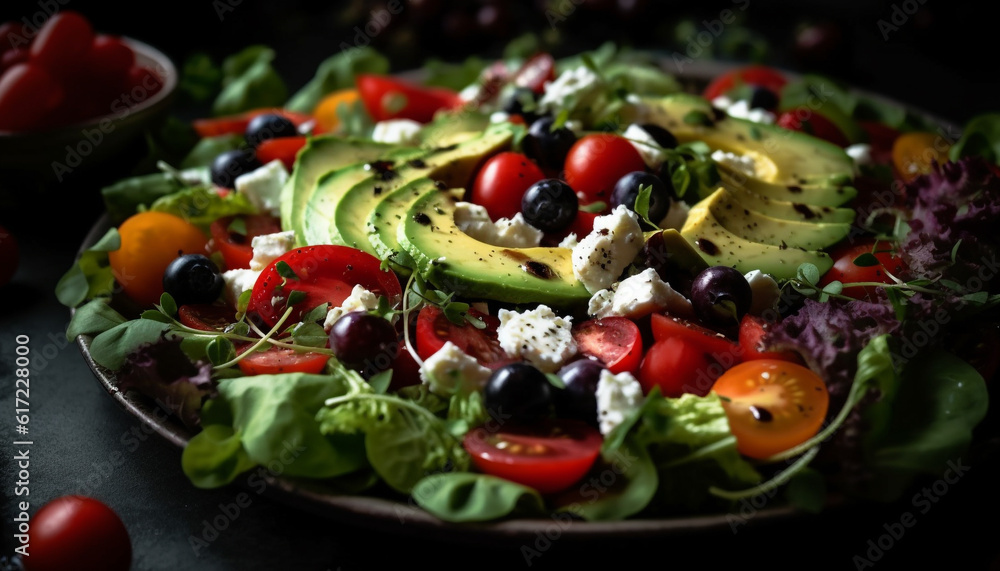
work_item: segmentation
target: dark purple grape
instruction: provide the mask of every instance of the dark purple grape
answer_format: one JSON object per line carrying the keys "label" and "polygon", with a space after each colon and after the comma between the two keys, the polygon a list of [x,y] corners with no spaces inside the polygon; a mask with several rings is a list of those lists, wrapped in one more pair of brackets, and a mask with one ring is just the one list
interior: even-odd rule
{"label": "dark purple grape", "polygon": [[238,149],[220,153],[213,161],[210,168],[211,182],[220,187],[230,189],[234,188],[236,178],[252,171],[262,166],[252,151],[245,149]]}
{"label": "dark purple grape", "polygon": [[523,217],[529,224],[545,232],[557,232],[565,229],[572,223],[579,209],[579,197],[567,183],[559,179],[549,178],[535,183],[523,194],[521,205]]}
{"label": "dark purple grape", "polygon": [[779,102],[779,97],[775,92],[765,87],[755,86],[753,90],[749,103],[749,107],[754,109],[758,108],[770,110],[777,109]]}
{"label": "dark purple grape", "polygon": [[633,171],[620,178],[614,187],[611,197],[611,207],[615,208],[619,205],[624,205],[630,210],[634,210],[636,201],[641,187],[650,186],[651,190],[648,213],[648,218],[655,223],[659,223],[669,213],[670,203],[670,193],[666,185],[660,177],[644,171]]}
{"label": "dark purple grape", "polygon": [[690,299],[691,288],[695,275],[691,268],[675,259],[675,254],[665,241],[662,233],[658,232],[651,235],[649,239],[645,241],[641,256],[645,267],[654,269],[662,280],[670,284],[673,289]]}
{"label": "dark purple grape", "polygon": [[675,136],[668,130],[662,126],[651,123],[645,123],[640,125],[643,130],[650,135],[661,148],[670,149],[676,148],[679,143]]}
{"label": "dark purple grape", "polygon": [[552,130],[555,119],[550,116],[544,116],[532,122],[522,142],[522,148],[525,154],[536,161],[541,167],[558,170],[562,168],[570,148],[575,144],[577,137],[573,132],[564,126]]}
{"label": "dark purple grape", "polygon": [[557,390],[555,394],[556,415],[561,418],[577,419],[597,427],[598,421],[596,392],[600,376],[605,367],[595,360],[591,359],[579,359],[568,364],[561,368],[557,374],[565,384],[565,388]]}
{"label": "dark purple grape", "polygon": [[528,421],[537,419],[550,415],[553,403],[553,388],[545,374],[535,367],[527,363],[517,362],[506,365],[495,370],[485,385],[483,392],[483,404],[493,418],[517,421]]}
{"label": "dark purple grape", "polygon": [[224,286],[224,282],[219,269],[213,261],[204,255],[198,254],[188,254],[177,257],[167,267],[163,276],[163,285],[164,291],[170,294],[178,305],[205,303],[212,303],[219,297]]}
{"label": "dark purple grape", "polygon": [[252,118],[248,124],[244,134],[245,140],[250,147],[255,148],[263,141],[275,138],[292,137],[299,135],[297,128],[288,118],[278,114],[272,113],[265,113]]}
{"label": "dark purple grape", "polygon": [[362,311],[346,313],[334,323],[330,332],[330,347],[336,356],[345,366],[362,374],[366,379],[391,367],[400,349],[396,329],[389,321],[382,317]]}
{"label": "dark purple grape", "polygon": [[749,283],[741,272],[729,266],[712,266],[699,273],[695,278],[691,287],[691,302],[698,317],[707,324],[718,326],[731,326],[739,323],[742,318],[750,309],[752,298],[752,290]]}

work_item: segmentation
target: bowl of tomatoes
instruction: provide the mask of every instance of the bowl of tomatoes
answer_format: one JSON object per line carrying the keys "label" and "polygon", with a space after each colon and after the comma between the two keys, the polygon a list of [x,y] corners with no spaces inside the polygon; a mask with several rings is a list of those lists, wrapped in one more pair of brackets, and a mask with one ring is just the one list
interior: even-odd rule
{"label": "bowl of tomatoes", "polygon": [[144,131],[164,116],[172,101],[178,82],[178,73],[171,59],[154,47],[135,39],[98,33],[84,15],[65,9],[56,13],[35,31],[24,28],[17,22],[0,23],[0,169],[30,171],[44,180],[60,182],[79,169],[90,170],[117,156],[142,136]]}

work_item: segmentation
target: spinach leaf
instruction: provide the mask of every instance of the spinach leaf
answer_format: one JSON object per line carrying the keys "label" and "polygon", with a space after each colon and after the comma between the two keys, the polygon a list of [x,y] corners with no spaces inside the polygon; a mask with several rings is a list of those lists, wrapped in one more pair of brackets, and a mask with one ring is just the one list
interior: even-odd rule
{"label": "spinach leaf", "polygon": [[986,113],[973,118],[966,124],[961,137],[949,151],[951,160],[957,160],[963,157],[979,155],[994,163],[1000,161],[1000,113]]}
{"label": "spinach leaf", "polygon": [[223,425],[210,425],[205,427],[189,441],[182,452],[181,463],[183,472],[196,487],[206,489],[221,487],[231,482],[240,474],[256,466],[243,447],[240,435],[234,431],[232,427]]}
{"label": "spinach leaf", "polygon": [[124,364],[128,355],[145,343],[154,343],[159,340],[169,328],[167,324],[145,319],[138,319],[124,322],[96,336],[91,343],[90,352],[94,361],[100,365],[112,370],[119,370]]}
{"label": "spinach leaf", "polygon": [[182,190],[193,183],[209,182],[208,168],[194,168],[179,172],[161,172],[127,178],[103,188],[101,192],[105,207],[113,224],[119,224],[127,218],[139,211],[141,207],[148,206],[158,199]]}
{"label": "spinach leaf", "polygon": [[77,307],[85,301],[99,297],[110,296],[115,285],[115,279],[112,273],[108,260],[107,252],[117,250],[120,246],[120,237],[116,228],[110,228],[99,241],[81,254],[70,268],[58,281],[55,290],[57,298],[62,304],[68,307]]}
{"label": "spinach leaf", "polygon": [[489,475],[467,472],[451,472],[430,475],[420,480],[413,488],[412,496],[418,505],[436,517],[449,522],[465,522],[488,521],[516,515],[540,515],[545,513],[544,503],[539,493],[532,488]]}
{"label": "spinach leaf", "polygon": [[258,108],[273,107],[282,107],[287,97],[287,86],[271,65],[276,53],[270,48],[258,45],[246,48],[240,52],[227,58],[223,63],[222,89],[213,102],[213,115],[220,116],[236,114]]}
{"label": "spinach leaf", "polygon": [[232,192],[222,197],[213,190],[203,186],[196,186],[187,188],[167,196],[162,197],[151,204],[149,210],[173,214],[186,220],[208,234],[212,222],[222,217],[241,214],[253,214],[258,210],[252,205],[245,194]]}
{"label": "spinach leaf", "polygon": [[180,168],[187,169],[202,167],[210,167],[215,158],[220,154],[227,151],[238,149],[246,144],[244,137],[238,134],[228,134],[218,136],[201,138],[181,161]]}
{"label": "spinach leaf", "polygon": [[115,310],[109,306],[109,298],[104,297],[94,299],[77,309],[74,313],[67,328],[66,338],[71,341],[80,335],[95,335],[101,333],[125,322],[127,320]]}
{"label": "spinach leaf", "polygon": [[479,78],[481,72],[488,66],[482,59],[476,56],[470,56],[460,63],[451,63],[432,58],[426,62],[425,68],[427,76],[424,82],[426,85],[443,87],[458,91],[476,82]]}
{"label": "spinach leaf", "polygon": [[569,512],[590,521],[613,521],[625,519],[644,510],[654,498],[659,484],[657,471],[646,449],[630,438],[613,453],[600,458],[588,474],[581,480],[582,484],[555,496],[552,501],[559,511]]}
{"label": "spinach leaf", "polygon": [[361,47],[341,51],[323,61],[319,66],[314,77],[285,103],[286,109],[303,113],[311,113],[323,97],[337,90],[354,87],[354,77],[359,73],[386,74],[389,70],[389,60],[372,47]]}

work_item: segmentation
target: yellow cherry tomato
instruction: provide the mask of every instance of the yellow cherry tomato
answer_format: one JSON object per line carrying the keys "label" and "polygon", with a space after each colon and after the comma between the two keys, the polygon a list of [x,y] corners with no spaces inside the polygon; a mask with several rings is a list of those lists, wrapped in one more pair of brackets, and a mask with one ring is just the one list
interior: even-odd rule
{"label": "yellow cherry tomato", "polygon": [[128,296],[138,303],[147,306],[157,303],[164,290],[162,283],[164,272],[171,261],[183,254],[207,254],[207,236],[196,226],[177,216],[161,212],[149,211],[136,214],[125,220],[118,228],[121,244],[119,249],[109,252],[109,261],[114,277]]}
{"label": "yellow cherry tomato", "polygon": [[324,97],[314,109],[313,114],[316,121],[317,129],[323,132],[333,131],[340,123],[340,119],[337,113],[337,108],[342,103],[349,105],[359,99],[359,94],[356,89],[350,88],[336,91]]}
{"label": "yellow cherry tomato", "polygon": [[720,396],[732,431],[737,440],[737,448],[740,453],[751,458],[763,459],[789,449],[809,439],[820,430],[829,406],[829,394],[823,379],[809,368],[787,361],[772,359],[760,359],[741,363],[729,369],[715,381],[712,390]]}
{"label": "yellow cherry tomato", "polygon": [[897,173],[904,181],[909,182],[918,176],[932,172],[935,163],[940,165],[948,161],[949,143],[936,133],[919,131],[903,133],[894,141],[892,149],[892,161]]}

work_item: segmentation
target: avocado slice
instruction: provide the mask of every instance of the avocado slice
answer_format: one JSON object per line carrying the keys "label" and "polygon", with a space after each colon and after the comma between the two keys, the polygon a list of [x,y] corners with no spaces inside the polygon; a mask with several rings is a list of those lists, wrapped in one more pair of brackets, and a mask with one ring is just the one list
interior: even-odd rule
{"label": "avocado slice", "polygon": [[853,223],[856,217],[856,210],[849,208],[840,208],[825,206],[811,206],[803,203],[791,202],[769,198],[748,190],[741,186],[731,186],[726,188],[733,198],[745,207],[768,215],[772,217],[787,220],[817,223]]}
{"label": "avocado slice", "polygon": [[332,216],[329,220],[329,234],[331,243],[351,246],[375,255],[377,251],[369,240],[366,223],[374,207],[389,194],[419,178],[429,178],[447,187],[468,187],[478,166],[490,156],[510,147],[515,131],[506,127],[498,126],[460,144],[442,148],[413,160],[406,161],[380,179],[368,179],[349,188],[340,195]]}
{"label": "avocado slice", "polygon": [[330,171],[347,165],[372,161],[394,148],[392,145],[329,135],[312,137],[299,153],[293,170],[286,185],[282,188],[280,216],[282,228],[296,231],[296,236],[301,238],[303,215],[306,207],[315,189],[315,184],[322,175]]}
{"label": "avocado slice", "polygon": [[850,223],[815,223],[785,220],[767,215],[751,208],[740,201],[738,196],[721,187],[704,200],[712,214],[721,226],[744,239],[771,245],[816,250],[828,247],[838,242],[847,236],[852,228]]}
{"label": "avocado slice", "polygon": [[803,263],[813,263],[822,275],[833,266],[833,261],[828,254],[822,251],[767,244],[748,240],[730,231],[720,223],[712,211],[713,197],[718,196],[720,191],[717,191],[691,208],[688,218],[680,232],[683,237],[697,249],[709,265],[724,265],[733,267],[744,273],[757,269],[771,275],[776,279],[790,279],[796,276],[798,267]]}
{"label": "avocado slice", "polygon": [[490,125],[489,115],[471,109],[457,112],[445,113],[439,115],[430,123],[424,126],[417,135],[422,146],[440,147],[458,144],[477,137]]}
{"label": "avocado slice", "polygon": [[750,156],[755,160],[756,170],[752,177],[736,171],[723,164],[718,165],[725,186],[739,186],[773,199],[816,206],[838,206],[852,199],[857,193],[851,185],[854,174],[854,163],[844,150],[833,144],[807,134],[796,132],[773,125],[761,124],[730,116],[713,108],[707,100],[697,95],[679,93],[655,98],[643,98],[641,107],[646,111],[642,121],[659,125],[671,131],[680,142],[703,141],[712,149]]}
{"label": "avocado slice", "polygon": [[397,230],[399,243],[413,259],[420,274],[436,287],[462,295],[511,303],[537,302],[560,308],[568,308],[585,305],[592,296],[572,272],[572,249],[558,247],[504,248],[481,242],[462,232],[455,224],[454,213],[458,200],[449,192],[433,189],[426,192],[413,203]]}
{"label": "avocado slice", "polygon": [[401,162],[424,155],[427,151],[412,147],[395,147],[371,161],[350,164],[325,174],[320,177],[312,194],[303,211],[300,235],[304,244],[312,245],[338,243],[331,240],[329,229],[339,199],[346,190],[365,181],[369,181],[376,177],[381,169],[393,167]]}

